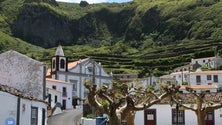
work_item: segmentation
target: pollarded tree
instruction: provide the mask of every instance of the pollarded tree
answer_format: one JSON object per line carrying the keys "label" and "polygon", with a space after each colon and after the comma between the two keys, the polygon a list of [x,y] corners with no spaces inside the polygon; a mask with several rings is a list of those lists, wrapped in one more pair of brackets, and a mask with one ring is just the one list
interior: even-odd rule
{"label": "pollarded tree", "polygon": [[112,87],[113,88],[109,89],[105,86],[103,86],[99,88],[97,88],[97,86],[92,84],[86,81],[85,86],[89,92],[87,98],[88,101],[91,106],[95,107],[96,111],[103,114],[107,114],[109,117],[109,121],[110,125],[120,125],[122,120],[127,121],[127,125],[134,125],[134,120],[136,111],[144,110],[155,104],[159,103],[163,99],[173,95],[179,90],[179,87],[173,85],[171,86],[167,86],[161,87],[161,88],[158,92],[153,90],[153,89],[141,87],[134,87],[130,86],[130,87],[126,84],[121,84],[117,82],[113,82]]}
{"label": "pollarded tree", "polygon": [[205,125],[205,119],[208,113],[213,112],[214,110],[222,108],[221,100],[222,98],[222,93],[210,93],[205,91],[201,91],[198,93],[192,89],[193,88],[187,86],[186,88],[185,86],[186,91],[190,92],[186,94],[183,94],[179,93],[171,99],[175,100],[173,101],[179,104],[179,102],[176,100],[180,99],[183,100],[184,103],[182,104],[179,105],[181,105],[183,109],[187,109],[195,112],[195,113],[197,117],[197,121],[198,125]]}

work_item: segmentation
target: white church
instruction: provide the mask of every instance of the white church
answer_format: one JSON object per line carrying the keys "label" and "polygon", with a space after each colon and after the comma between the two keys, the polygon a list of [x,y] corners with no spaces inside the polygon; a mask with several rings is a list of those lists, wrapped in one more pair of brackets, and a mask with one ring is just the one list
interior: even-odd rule
{"label": "white church", "polygon": [[[67,92],[65,93],[71,93],[72,97],[73,98],[66,101],[62,101],[63,105],[69,106],[70,107],[65,107],[65,109],[71,109],[70,104],[74,105],[81,108],[83,103],[81,100],[84,100],[87,95],[87,91],[85,87],[84,86],[84,82],[88,80],[94,83],[98,86],[105,85],[110,86],[110,84],[112,80],[112,76],[104,71],[103,67],[92,59],[88,58],[82,59],[77,60],[79,61],[69,62],[68,61],[68,57],[66,57],[63,51],[62,46],[58,46],[54,56],[52,57],[51,62],[51,67],[52,68],[48,69],[47,75],[46,77],[70,83],[72,84],[71,89],[70,89],[63,87],[63,91]],[[60,84],[60,86],[63,86],[63,84]],[[62,87],[57,87],[57,88],[61,88]],[[58,84],[54,84],[56,85],[58,86]]]}

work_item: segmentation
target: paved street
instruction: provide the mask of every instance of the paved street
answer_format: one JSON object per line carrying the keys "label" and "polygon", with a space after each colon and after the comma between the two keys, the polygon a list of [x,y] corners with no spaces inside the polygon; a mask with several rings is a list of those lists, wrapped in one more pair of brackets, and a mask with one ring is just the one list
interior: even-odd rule
{"label": "paved street", "polygon": [[48,125],[80,125],[80,121],[82,114],[82,110],[76,109],[72,110],[69,110],[65,111],[61,114],[55,115],[56,116],[51,116],[48,120]]}

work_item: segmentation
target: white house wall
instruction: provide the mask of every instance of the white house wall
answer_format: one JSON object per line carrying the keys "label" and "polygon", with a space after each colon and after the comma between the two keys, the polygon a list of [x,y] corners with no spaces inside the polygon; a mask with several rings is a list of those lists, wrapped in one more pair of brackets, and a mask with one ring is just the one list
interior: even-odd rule
{"label": "white house wall", "polygon": [[[31,123],[31,107],[35,107],[38,108],[38,125],[42,125],[42,118],[43,114],[42,113],[43,109],[45,109],[45,113],[47,113],[47,104],[46,104],[42,102],[38,102],[30,100],[25,99],[21,99],[20,108],[20,125],[30,125]],[[45,125],[47,125],[47,120],[46,118],[45,120]],[[47,114],[45,114],[46,117],[47,118]]]}
{"label": "white house wall", "polygon": [[[161,105],[155,105],[150,107],[149,109],[155,109],[156,111],[156,120],[157,124],[155,125],[172,125],[172,109],[174,108],[175,110],[175,107],[171,107],[169,104],[165,104]],[[190,110],[185,110],[185,125],[197,125],[197,118],[196,113]],[[144,110],[140,111],[137,111],[135,117],[134,124],[137,125],[145,125],[144,112]],[[222,123],[222,109],[219,109],[214,111],[214,119],[215,125],[221,125]]]}
{"label": "white house wall", "polygon": [[[5,125],[5,120],[10,117],[14,119],[16,124],[18,120],[17,118],[18,106],[18,97],[8,93],[0,91],[0,100],[3,100],[1,101],[0,112],[0,125]],[[33,106],[38,108],[38,125],[42,125],[42,110],[45,109],[45,113],[47,113],[47,105],[46,103],[20,98],[20,114],[19,125],[30,125],[31,123],[31,107]],[[45,125],[47,125],[47,120],[46,118],[45,120]],[[47,118],[47,114],[45,114],[46,117]]]}
{"label": "white house wall", "polygon": [[222,109],[217,109],[214,113],[215,121],[215,125],[221,125],[222,123]]}
{"label": "white house wall", "polygon": [[[60,91],[61,93],[63,91],[63,87],[66,87],[67,93],[67,97],[62,97],[64,96],[60,97],[63,99],[61,100],[66,100],[66,109],[73,109],[72,102],[72,84],[66,83],[68,84],[64,83],[52,82],[47,80],[47,84],[45,85],[49,88],[53,88],[52,87],[54,84],[56,86],[56,90]],[[61,103],[62,105],[62,102]]]}
{"label": "white house wall", "polygon": [[[200,81],[201,85],[208,85],[206,84],[211,83],[217,85],[222,85],[222,74],[221,73],[219,74],[214,73],[216,74],[208,73],[210,74],[204,74],[196,72],[195,72],[193,73],[192,73],[189,75],[190,79],[190,83],[192,84],[196,84],[197,82],[196,81],[196,77],[197,75],[201,76],[201,83]],[[216,84],[213,80],[213,77],[214,75],[218,75],[218,81]],[[207,80],[207,75],[211,75],[211,80]]]}
{"label": "white house wall", "polygon": [[57,102],[61,103],[62,105],[62,93],[56,90],[50,89],[48,89],[48,93],[51,94],[51,107],[53,108],[55,105],[55,96],[57,96]]}
{"label": "white house wall", "polygon": [[189,110],[185,110],[185,125],[197,125],[197,117],[195,113],[193,111]]}
{"label": "white house wall", "polygon": [[10,117],[14,119],[16,123],[17,119],[17,100],[18,100],[16,96],[12,95],[11,94],[0,91],[0,101],[1,99],[0,106],[1,104],[0,109],[0,125],[5,125],[5,120]]}
{"label": "white house wall", "polygon": [[[153,106],[152,106],[148,109],[155,109],[156,111],[156,119],[157,125],[172,125],[172,121],[171,116],[172,118],[171,109],[170,105],[155,105]],[[136,112],[135,120],[134,121],[135,125],[145,125],[144,115],[144,111],[143,110],[141,111]]]}

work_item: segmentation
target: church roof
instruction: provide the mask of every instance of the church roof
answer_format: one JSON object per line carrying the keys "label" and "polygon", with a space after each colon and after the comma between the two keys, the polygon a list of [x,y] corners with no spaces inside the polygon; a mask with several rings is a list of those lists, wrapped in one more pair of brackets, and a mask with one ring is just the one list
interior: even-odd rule
{"label": "church roof", "polygon": [[84,58],[86,59],[80,59],[80,60],[68,63],[68,69],[74,68],[76,65],[85,61],[89,60],[89,58]]}
{"label": "church roof", "polygon": [[56,56],[64,56],[64,53],[61,45],[60,44],[57,48],[55,55]]}

